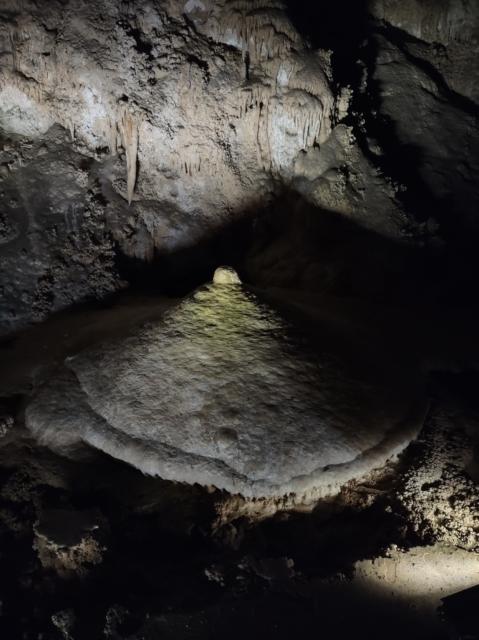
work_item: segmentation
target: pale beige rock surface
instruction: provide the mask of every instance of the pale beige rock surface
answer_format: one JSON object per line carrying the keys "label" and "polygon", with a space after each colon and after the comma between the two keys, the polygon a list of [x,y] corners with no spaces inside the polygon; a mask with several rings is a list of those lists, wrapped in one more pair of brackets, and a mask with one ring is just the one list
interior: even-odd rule
{"label": "pale beige rock surface", "polygon": [[99,3],[79,2],[73,13],[56,3],[3,3],[10,18],[0,23],[0,37],[8,54],[3,58],[0,85],[0,112],[3,128],[8,132],[36,137],[45,133],[55,122],[64,126],[78,144],[91,153],[105,146],[113,156],[120,150],[126,155],[124,175],[112,180],[114,188],[126,201],[168,200],[189,215],[209,216],[211,225],[222,210],[239,211],[259,197],[273,175],[290,176],[295,156],[303,149],[325,142],[332,128],[334,98],[328,82],[328,68],[320,54],[309,49],[287,17],[281,2],[192,2],[144,3],[132,14],[111,1],[103,0]]}
{"label": "pale beige rock surface", "polygon": [[238,284],[213,284],[201,289],[166,314],[163,320],[140,327],[127,339],[112,342],[67,359],[65,370],[44,385],[26,411],[27,426],[41,442],[71,456],[78,444],[85,442],[150,474],[174,481],[211,485],[250,497],[281,496],[292,492],[313,498],[336,493],[345,482],[367,472],[400,452],[421,429],[424,408],[408,393],[401,404],[392,405],[384,389],[351,376],[340,362],[325,354],[315,354],[305,341],[297,335],[275,310]]}
{"label": "pale beige rock surface", "polygon": [[213,281],[214,284],[219,284],[230,285],[241,284],[241,281],[238,275],[233,268],[226,267],[220,267],[215,270]]}
{"label": "pale beige rock surface", "polygon": [[437,610],[443,598],[470,588],[476,586],[479,574],[479,555],[450,546],[437,544],[432,546],[414,547],[406,550],[400,549],[393,545],[380,557],[358,561],[355,565],[354,575],[351,586],[361,592],[381,598],[386,603],[404,604],[425,616],[429,616],[436,628],[437,638],[442,631],[437,614]]}

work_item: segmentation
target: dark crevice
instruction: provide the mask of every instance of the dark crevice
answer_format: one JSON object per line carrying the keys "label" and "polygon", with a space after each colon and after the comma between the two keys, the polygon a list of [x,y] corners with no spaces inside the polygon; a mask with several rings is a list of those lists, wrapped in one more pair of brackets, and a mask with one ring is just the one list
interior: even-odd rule
{"label": "dark crevice", "polygon": [[[428,75],[436,85],[445,102],[474,117],[478,117],[479,107],[471,100],[450,89],[439,71],[426,61],[415,56],[407,50],[407,42],[422,42],[396,28],[374,21],[368,12],[368,2],[351,3],[342,1],[327,6],[310,3],[305,0],[298,2],[287,2],[289,15],[300,32],[308,37],[314,47],[332,50],[332,69],[337,93],[343,87],[350,86],[353,91],[352,103],[345,124],[351,126],[362,152],[372,165],[399,187],[397,197],[410,219],[424,224],[432,217],[440,223],[439,233],[448,241],[458,242],[464,228],[451,213],[453,207],[449,198],[437,197],[419,175],[424,162],[424,154],[419,146],[402,143],[398,134],[396,123],[381,112],[381,86],[374,78],[378,53],[378,43],[375,37],[381,35],[397,46],[409,62]],[[376,140],[383,152],[380,156],[371,150],[370,140]]]}
{"label": "dark crevice", "polygon": [[117,22],[118,26],[119,26],[124,30],[126,34],[134,39],[135,43],[135,48],[137,52],[146,56],[149,62],[153,60],[152,49],[153,51],[153,45],[149,41],[144,38],[144,35],[140,29],[133,27],[127,19],[122,19]]}
{"label": "dark crevice", "polygon": [[206,84],[210,79],[210,74],[209,67],[208,63],[204,60],[200,59],[200,58],[193,54],[189,54],[187,57],[187,61],[191,64],[195,65],[203,72]]}
{"label": "dark crevice", "polygon": [[342,62],[347,68],[351,63],[351,54],[368,33],[368,0],[356,0],[352,3],[348,0],[339,0],[330,3],[318,2],[312,2],[308,0],[287,0],[286,4],[288,13],[293,23],[301,34],[308,38],[313,48],[329,49],[333,51],[333,55],[340,67]]}
{"label": "dark crevice", "polygon": [[[366,70],[367,83],[363,90],[360,85],[354,86],[352,110],[347,123],[352,126],[360,148],[369,161],[397,185],[405,185],[397,193],[398,199],[412,219],[425,223],[431,218],[439,223],[438,234],[446,245],[443,254],[445,269],[455,271],[457,280],[456,299],[467,297],[479,272],[479,262],[477,258],[477,232],[472,228],[466,232],[467,220],[462,217],[460,208],[453,201],[453,195],[438,197],[425,182],[420,173],[425,161],[424,154],[419,146],[401,143],[396,123],[381,112],[381,84],[374,79],[379,45],[374,36],[369,38],[359,50],[358,56]],[[407,41],[414,41],[411,37],[396,29],[382,27],[376,32],[390,41],[402,52],[410,63],[425,71],[437,86],[443,101],[459,110],[458,117],[461,111],[478,118],[478,109],[474,103],[449,89],[439,72],[431,72],[430,64],[423,60],[419,65],[417,57],[407,53]],[[376,139],[384,153],[379,157],[370,151],[369,138]],[[450,171],[457,172],[458,168],[451,158]]]}
{"label": "dark crevice", "polygon": [[[358,75],[359,83],[353,86],[353,98],[350,115],[346,123],[352,126],[361,150],[371,163],[398,185],[407,185],[407,189],[398,191],[397,196],[408,213],[416,220],[423,221],[428,219],[432,210],[439,219],[441,211],[447,212],[447,204],[435,198],[420,176],[419,170],[423,161],[423,154],[419,147],[401,143],[397,132],[396,125],[390,118],[381,112],[381,87],[379,82],[374,80],[378,50],[377,41],[371,37],[359,48],[358,53],[361,64]],[[371,152],[369,139],[375,139],[379,144],[383,152],[380,157]],[[366,86],[362,84],[366,77]]]}
{"label": "dark crevice", "polygon": [[[378,83],[373,80],[378,50],[374,37],[377,25],[368,12],[368,2],[347,3],[342,0],[326,7],[304,1],[297,3],[292,1],[288,3],[289,12],[298,29],[309,37],[313,46],[332,50],[333,75],[337,92],[343,87],[351,87],[353,91],[351,108],[345,124],[351,126],[362,152],[379,171],[397,184],[407,184],[408,190],[399,194],[406,211],[420,222],[429,218],[425,211],[441,208],[426,187],[418,174],[418,168],[422,161],[420,149],[400,144],[394,123],[390,119],[381,114],[381,98]],[[368,138],[375,138],[385,152],[380,158],[371,151]],[[367,84],[364,88],[365,73]],[[348,14],[348,21],[343,19]]]}
{"label": "dark crevice", "polygon": [[211,234],[201,241],[169,254],[155,248],[151,262],[128,256],[117,245],[116,262],[120,277],[128,282],[132,288],[138,291],[161,293],[170,296],[182,296],[204,283],[211,280],[216,267],[225,263],[241,270],[240,264],[251,237],[255,214],[249,212],[244,215],[241,220]]}
{"label": "dark crevice", "polygon": [[245,79],[248,83],[250,79],[250,71],[251,63],[250,56],[249,52],[246,52],[244,60],[245,62]]}

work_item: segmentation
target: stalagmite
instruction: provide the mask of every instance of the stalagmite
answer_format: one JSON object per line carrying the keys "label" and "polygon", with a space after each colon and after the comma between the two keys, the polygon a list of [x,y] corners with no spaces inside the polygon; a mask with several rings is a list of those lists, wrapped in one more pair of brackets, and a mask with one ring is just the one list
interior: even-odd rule
{"label": "stalagmite", "polygon": [[216,271],[213,283],[196,291],[156,322],[139,327],[130,337],[110,342],[67,359],[62,369],[39,390],[26,412],[27,426],[40,442],[64,454],[75,457],[75,449],[83,442],[140,469],[143,473],[190,484],[210,485],[249,497],[280,497],[295,492],[300,502],[337,493],[344,483],[368,472],[402,450],[421,428],[425,405],[407,394],[395,406],[391,402],[390,392],[350,377],[344,366],[314,352],[314,347],[306,349],[280,314],[245,287],[232,269],[223,267]]}
{"label": "stalagmite", "polygon": [[223,285],[234,285],[241,284],[241,281],[238,275],[234,269],[230,267],[218,267],[215,271],[213,278],[213,283]]}

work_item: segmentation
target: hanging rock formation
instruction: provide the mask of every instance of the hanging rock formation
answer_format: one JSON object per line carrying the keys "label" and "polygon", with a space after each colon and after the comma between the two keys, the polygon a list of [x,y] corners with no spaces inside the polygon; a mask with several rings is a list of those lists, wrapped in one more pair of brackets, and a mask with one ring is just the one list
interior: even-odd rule
{"label": "hanging rock formation", "polygon": [[[8,146],[18,140],[41,147],[53,139],[65,147],[57,155],[78,154],[74,165],[83,165],[83,191],[73,203],[57,195],[56,183],[39,176],[45,201],[41,206],[25,184],[25,166],[33,176],[37,169],[26,153],[19,164],[10,161],[0,179],[5,181],[5,204],[20,200],[14,211],[4,206],[5,223],[23,216],[24,222],[16,237],[0,238],[0,268],[14,275],[5,284],[5,295],[0,314],[0,332],[27,323],[65,305],[65,297],[75,295],[75,287],[64,287],[57,276],[59,256],[49,249],[48,227],[56,226],[58,254],[72,234],[62,220],[71,217],[67,210],[75,207],[76,234],[91,237],[88,198],[93,198],[117,250],[138,260],[151,260],[155,251],[170,253],[193,245],[241,216],[243,212],[270,200],[278,182],[294,181],[296,156],[327,141],[335,122],[335,101],[330,85],[330,67],[327,54],[311,49],[292,25],[280,2],[237,1],[140,3],[133,8],[128,3],[79,1],[73,11],[65,2],[5,0],[0,11],[0,130]],[[62,261],[62,274],[78,285],[78,299],[83,299],[85,290],[96,297],[96,288],[90,284],[90,266],[80,280],[72,264]],[[50,283],[48,305],[36,304],[42,278]],[[60,184],[66,171],[59,170],[58,192],[69,193],[73,187]],[[112,289],[122,285],[112,272]],[[67,138],[59,135],[59,126],[66,130]],[[91,251],[101,243],[96,236]]]}
{"label": "hanging rock formation", "polygon": [[127,169],[127,194],[128,204],[132,204],[131,203],[136,182],[137,172],[138,135],[138,125],[134,117],[125,110],[122,118],[120,122],[120,130],[126,155]]}
{"label": "hanging rock formation", "polygon": [[[126,198],[130,201],[135,184],[137,151],[144,171],[138,197],[145,197],[152,186],[152,172],[168,170],[188,174],[196,188],[204,191],[206,184],[230,182],[236,192],[243,190],[245,181],[251,184],[255,163],[258,175],[264,168],[289,172],[294,156],[302,149],[325,141],[331,131],[334,100],[329,86],[325,62],[306,46],[284,13],[281,3],[245,2],[210,3],[208,10],[203,3],[165,3],[167,12],[152,2],[144,4],[136,16],[106,0],[93,10],[89,3],[81,3],[73,16],[65,7],[43,3],[42,18],[32,2],[20,9],[15,1],[6,9],[1,27],[7,53],[1,69],[1,119],[6,132],[41,136],[55,122],[63,125],[90,151],[107,146],[116,153],[115,135],[118,129],[127,164]],[[218,172],[223,181],[213,180]]]}

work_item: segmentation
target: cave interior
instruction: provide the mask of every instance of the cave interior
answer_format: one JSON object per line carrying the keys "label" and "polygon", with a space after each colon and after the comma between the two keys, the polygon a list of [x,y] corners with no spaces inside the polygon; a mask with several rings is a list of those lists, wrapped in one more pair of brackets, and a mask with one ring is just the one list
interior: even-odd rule
{"label": "cave interior", "polygon": [[479,4],[474,0],[113,0],[0,0],[0,637],[9,640],[153,640],[274,638],[479,640],[479,295]]}

